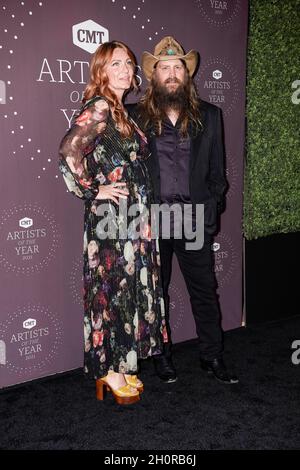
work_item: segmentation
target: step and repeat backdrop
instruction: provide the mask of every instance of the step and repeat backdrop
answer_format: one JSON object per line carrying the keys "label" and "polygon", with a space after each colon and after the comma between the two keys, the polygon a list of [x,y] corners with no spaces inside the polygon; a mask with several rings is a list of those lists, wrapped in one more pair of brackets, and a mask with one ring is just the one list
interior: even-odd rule
{"label": "step and repeat backdrop", "polygon": [[[79,105],[87,81],[91,55],[101,43],[115,39],[125,42],[135,52],[138,62],[144,49],[152,53],[157,42],[166,35],[173,35],[186,50],[196,49],[202,58],[195,81],[202,98],[222,108],[224,120],[226,153],[226,172],[229,184],[226,209],[222,216],[220,231],[212,245],[224,331],[242,326],[242,195],[244,140],[246,62],[248,0],[172,0],[45,0],[0,0],[0,109],[1,165],[0,244],[1,305],[0,314],[0,388],[80,367],[83,359],[82,253],[83,239],[83,202],[67,192],[58,168],[58,145]],[[175,259],[171,288],[171,321],[174,343],[197,337],[187,291]],[[138,74],[141,87],[145,88],[146,80],[139,68]],[[140,97],[131,94],[127,101],[134,102]]]}

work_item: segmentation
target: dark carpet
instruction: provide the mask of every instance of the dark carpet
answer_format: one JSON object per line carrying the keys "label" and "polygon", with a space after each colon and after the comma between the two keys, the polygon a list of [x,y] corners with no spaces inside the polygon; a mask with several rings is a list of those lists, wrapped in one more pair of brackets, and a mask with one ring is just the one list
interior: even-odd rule
{"label": "dark carpet", "polygon": [[200,370],[196,340],[174,345],[174,360],[179,376],[178,382],[171,384],[162,384],[154,373],[152,360],[142,362],[141,376],[146,386],[139,403],[127,406],[116,405],[110,393],[103,402],[96,401],[94,382],[85,379],[81,370],[75,371],[0,391],[0,408],[1,426],[0,449],[28,449],[32,450],[59,449],[151,450],[262,449],[300,449],[300,443],[300,393],[300,365],[291,364],[292,342],[296,339],[300,340],[300,315],[283,321],[233,330],[225,333],[225,361],[239,375],[240,383],[236,385],[223,385]]}

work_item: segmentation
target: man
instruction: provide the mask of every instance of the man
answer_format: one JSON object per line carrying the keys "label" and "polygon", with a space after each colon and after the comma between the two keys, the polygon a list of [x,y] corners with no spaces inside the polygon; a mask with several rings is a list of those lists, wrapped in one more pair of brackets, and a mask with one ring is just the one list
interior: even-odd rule
{"label": "man", "polygon": [[204,242],[201,249],[188,249],[186,244],[187,240],[184,235],[179,239],[174,235],[175,223],[171,218],[171,238],[160,237],[161,264],[168,333],[170,340],[165,346],[164,354],[155,357],[154,362],[157,374],[164,382],[175,382],[177,378],[171,355],[171,333],[169,321],[169,300],[168,291],[171,275],[173,252],[176,255],[189,292],[200,348],[200,364],[202,368],[223,383],[237,383],[238,379],[229,373],[222,358],[223,342],[219,306],[216,291],[216,283],[213,267],[211,246],[213,242],[213,235],[217,229],[217,214],[221,207],[226,186],[224,167],[221,115],[220,109],[199,99],[192,78],[197,66],[198,54],[193,50],[186,54],[178,42],[171,36],[162,39],[155,48],[153,55],[148,52],[143,53],[141,65],[146,78],[150,83],[138,107],[129,107],[129,111],[144,129],[147,135],[151,156],[146,162],[152,179],[156,203],[164,203],[171,206],[175,203],[183,207],[188,204],[193,208],[193,221],[195,222],[197,204],[204,204]]}

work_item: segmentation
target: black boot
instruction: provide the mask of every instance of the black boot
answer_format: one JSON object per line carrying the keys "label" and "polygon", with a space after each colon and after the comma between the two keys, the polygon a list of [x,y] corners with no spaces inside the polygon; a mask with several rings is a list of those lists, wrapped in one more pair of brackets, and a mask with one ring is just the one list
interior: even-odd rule
{"label": "black boot", "polygon": [[172,383],[177,381],[177,375],[172,361],[171,348],[171,343],[164,343],[164,353],[160,355],[154,356],[153,355],[154,365],[156,373],[161,380],[166,383]]}
{"label": "black boot", "polygon": [[238,378],[234,375],[230,374],[226,367],[222,358],[215,358],[212,360],[208,360],[200,359],[200,364],[202,369],[206,371],[207,373],[212,375],[219,381],[225,384],[235,384],[239,382]]}

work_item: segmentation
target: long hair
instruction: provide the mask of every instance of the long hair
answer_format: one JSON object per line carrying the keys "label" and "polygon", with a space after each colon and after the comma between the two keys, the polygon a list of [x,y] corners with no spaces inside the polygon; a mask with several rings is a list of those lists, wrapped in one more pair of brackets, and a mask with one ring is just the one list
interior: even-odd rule
{"label": "long hair", "polygon": [[[157,135],[161,135],[162,131],[162,123],[166,116],[167,109],[161,105],[161,98],[158,92],[159,86],[156,79],[154,70],[150,84],[141,100],[138,108],[142,126],[145,131],[152,130]],[[185,105],[180,106],[180,112],[179,116],[180,122],[180,133],[182,137],[187,137],[190,124],[194,135],[197,134],[200,129],[202,128],[201,115],[199,107],[201,102],[192,79],[189,75],[185,65],[185,79],[183,85],[183,93],[185,97]]]}
{"label": "long hair", "polygon": [[[107,42],[98,47],[92,58],[90,65],[90,77],[89,82],[86,86],[82,100],[83,104],[88,100],[96,96],[103,96],[109,104],[112,117],[116,124],[120,132],[123,137],[128,137],[132,135],[134,130],[133,126],[130,121],[127,120],[123,107],[119,102],[116,95],[109,87],[108,77],[106,73],[106,66],[111,58],[115,49],[120,48],[124,50],[132,61],[134,70],[136,67],[136,60],[132,51],[123,43],[119,41],[110,41],[112,42]],[[124,96],[133,89],[138,90],[137,80],[134,74],[131,86],[125,93]]]}

